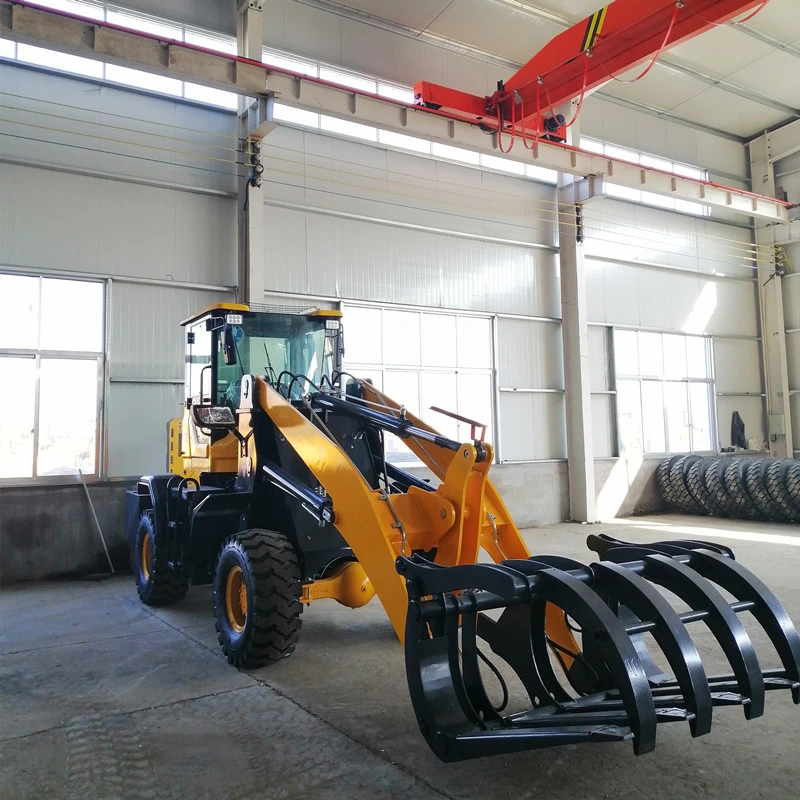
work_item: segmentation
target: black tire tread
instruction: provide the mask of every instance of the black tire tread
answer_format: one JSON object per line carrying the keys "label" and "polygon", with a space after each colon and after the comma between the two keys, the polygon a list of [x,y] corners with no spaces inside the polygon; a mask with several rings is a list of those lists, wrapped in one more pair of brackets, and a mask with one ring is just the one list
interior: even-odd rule
{"label": "black tire tread", "polygon": [[714,516],[718,514],[717,507],[705,484],[705,473],[710,467],[713,462],[708,459],[700,459],[691,464],[686,475],[685,481],[687,490],[694,500],[703,510],[708,515]]}
{"label": "black tire tread", "polygon": [[667,504],[672,507],[678,507],[678,501],[675,495],[670,479],[670,471],[672,466],[681,456],[673,456],[662,461],[657,468],[655,477],[657,486],[662,497]]}
{"label": "black tire tread", "polygon": [[745,458],[734,458],[726,466],[723,473],[723,483],[729,499],[729,511],[731,516],[742,519],[758,519],[759,511],[752,498],[746,485],[746,476],[753,461]]}
{"label": "black tire tread", "polygon": [[723,481],[723,475],[725,467],[725,461],[721,458],[712,463],[705,473],[705,481],[706,487],[719,516],[726,517],[732,517],[732,507],[731,502]]}
{"label": "black tire tread", "polygon": [[800,515],[800,461],[795,461],[787,467],[784,478],[786,489],[794,505],[797,514]]}
{"label": "black tire tread", "polygon": [[682,513],[690,515],[702,515],[704,511],[701,505],[694,500],[687,487],[685,477],[692,464],[699,460],[699,456],[691,455],[684,455],[673,462],[669,470],[669,479],[676,506]]}
{"label": "black tire tread", "polygon": [[764,485],[774,504],[781,513],[784,520],[790,522],[800,521],[800,512],[796,509],[786,483],[787,474],[794,462],[788,459],[779,460],[777,459],[768,464],[763,477]]}
{"label": "black tire tread", "polygon": [[[136,580],[137,591],[142,602],[149,606],[158,607],[172,605],[184,599],[188,591],[189,581],[187,577],[175,573],[169,567],[166,558],[161,555],[160,550],[163,546],[163,541],[159,541],[160,537],[155,531],[153,520],[153,511],[144,511],[143,518],[147,517],[154,532],[153,539],[153,549],[151,571],[151,580],[145,585],[140,580]],[[135,559],[139,559],[139,551],[140,533],[137,533]],[[134,566],[138,576],[138,565]]]}
{"label": "black tire tread", "polygon": [[786,521],[780,509],[773,501],[766,487],[766,471],[774,460],[767,458],[761,458],[752,462],[749,466],[746,473],[746,488],[760,514],[761,518],[767,521]]}
{"label": "black tire tread", "polygon": [[294,548],[283,534],[267,530],[253,529],[235,535],[226,540],[220,551],[220,559],[228,547],[237,548],[245,557],[248,568],[248,579],[254,588],[255,602],[252,607],[252,631],[244,650],[234,651],[229,648],[220,620],[220,613],[226,613],[220,606],[215,583],[214,602],[218,640],[229,663],[240,668],[253,668],[276,662],[288,656],[295,650],[302,624],[301,581],[300,569]]}

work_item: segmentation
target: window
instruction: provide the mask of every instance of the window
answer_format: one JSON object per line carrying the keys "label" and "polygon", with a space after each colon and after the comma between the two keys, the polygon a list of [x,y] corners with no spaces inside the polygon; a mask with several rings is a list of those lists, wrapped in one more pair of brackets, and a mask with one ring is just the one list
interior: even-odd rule
{"label": "window", "polygon": [[[640,164],[645,167],[679,175],[695,180],[708,180],[708,171],[669,160],[648,155],[591,139],[581,137],[580,142],[581,149],[631,163]],[[605,181],[604,190],[607,196],[698,216],[711,216],[710,208],[700,203],[668,197],[645,191],[622,186]]]}
{"label": "window", "polygon": [[715,449],[713,430],[714,413],[710,339],[706,337],[617,330],[614,336],[614,347],[617,381],[617,409],[621,454],[630,453],[660,454],[664,453],[707,452]]}
{"label": "window", "polygon": [[[487,425],[486,440],[491,441],[493,399],[492,323],[488,318],[465,315],[358,306],[347,304],[344,323],[345,363],[347,371],[360,378],[371,379],[376,387],[445,436],[461,441],[470,440],[470,425],[430,410],[433,405]],[[399,438],[386,436],[387,459],[394,462],[413,462],[417,459]]]}
{"label": "window", "polygon": [[0,326],[0,385],[5,389],[0,395],[0,480],[83,473],[91,477],[98,474],[98,438],[104,337],[104,285],[100,282],[76,281],[18,275],[0,274],[0,295],[5,301]]}

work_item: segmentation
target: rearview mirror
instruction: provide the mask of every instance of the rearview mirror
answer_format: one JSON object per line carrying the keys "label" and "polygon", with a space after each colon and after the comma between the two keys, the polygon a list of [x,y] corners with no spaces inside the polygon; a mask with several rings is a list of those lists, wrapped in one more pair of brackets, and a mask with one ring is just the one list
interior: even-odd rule
{"label": "rearview mirror", "polygon": [[233,327],[229,324],[225,324],[222,335],[222,346],[224,363],[229,366],[237,364],[236,342]]}
{"label": "rearview mirror", "polygon": [[235,426],[236,422],[235,416],[229,407],[225,406],[220,406],[194,405],[192,408],[193,417],[196,424],[200,427],[208,429],[229,429]]}

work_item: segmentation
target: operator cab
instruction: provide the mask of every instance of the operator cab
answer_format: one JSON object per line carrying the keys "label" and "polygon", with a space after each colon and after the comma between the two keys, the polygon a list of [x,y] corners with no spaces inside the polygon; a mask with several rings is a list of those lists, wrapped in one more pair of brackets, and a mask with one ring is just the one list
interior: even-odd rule
{"label": "operator cab", "polygon": [[326,380],[330,382],[339,365],[340,349],[341,311],[316,310],[306,314],[256,311],[245,305],[223,303],[208,308],[180,323],[186,328],[186,408],[209,407],[219,410],[217,416],[224,415],[223,408],[228,408],[234,415],[240,406],[242,377],[249,374],[264,377],[290,400],[298,400],[310,390],[321,387]]}

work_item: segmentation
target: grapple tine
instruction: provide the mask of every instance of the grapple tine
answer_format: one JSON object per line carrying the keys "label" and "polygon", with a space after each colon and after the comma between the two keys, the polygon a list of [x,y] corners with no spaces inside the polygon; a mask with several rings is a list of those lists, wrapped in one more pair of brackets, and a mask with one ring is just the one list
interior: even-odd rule
{"label": "grapple tine", "polygon": [[[477,616],[474,610],[462,610],[462,623],[461,627],[462,645],[462,671],[464,684],[467,695],[472,706],[480,715],[483,720],[500,721],[500,716],[489,699],[483,683],[478,662],[478,649],[476,633],[477,625]],[[467,591],[465,599],[474,601],[474,596]]]}
{"label": "grapple tine", "polygon": [[[721,586],[741,601],[750,601],[754,604],[750,611],[766,632],[778,653],[785,670],[785,677],[796,684],[800,682],[800,636],[784,608],[769,588],[756,576],[739,563],[712,552],[699,550],[692,552],[690,565],[703,576]],[[795,704],[800,703],[800,688],[793,688],[793,697]]]}
{"label": "grapple tine", "polygon": [[690,721],[690,728],[693,736],[705,735],[711,729],[713,706],[708,680],[698,652],[691,637],[675,611],[663,595],[636,573],[610,562],[602,562],[591,565],[598,587],[625,605],[641,620],[648,619],[656,623],[653,635],[667,658],[680,688],[687,708],[695,714]]}
{"label": "grapple tine", "polygon": [[585,635],[589,633],[607,664],[628,716],[628,723],[634,735],[634,752],[638,755],[652,751],[655,746],[657,721],[655,706],[647,677],[631,640],[617,618],[599,596],[583,583],[568,573],[557,569],[549,569],[537,574],[534,579],[535,590],[542,600],[550,601],[567,612],[583,630]]}
{"label": "grapple tine", "polygon": [[[474,707],[468,694],[462,672],[461,653],[459,646],[459,615],[455,609],[451,609],[451,613],[446,615],[444,635],[447,642],[448,654],[448,664],[454,693],[465,717],[478,727],[484,727],[480,714]],[[455,598],[447,595],[443,598],[446,604],[455,604]],[[475,652],[472,657],[478,658]]]}
{"label": "grapple tine", "polygon": [[504,610],[499,620],[495,621],[482,614],[478,619],[477,633],[490,645],[493,652],[504,660],[512,667],[524,686],[534,707],[570,701],[571,697],[560,684],[549,660],[545,638],[544,613],[537,603],[536,610],[532,607],[514,606]]}
{"label": "grapple tine", "polygon": [[762,716],[764,710],[765,692],[763,677],[754,647],[739,618],[713,584],[691,568],[668,556],[658,554],[645,556],[644,576],[680,597],[693,609],[709,612],[705,621],[722,648],[731,665],[742,695],[750,701],[743,706],[746,719]]}

